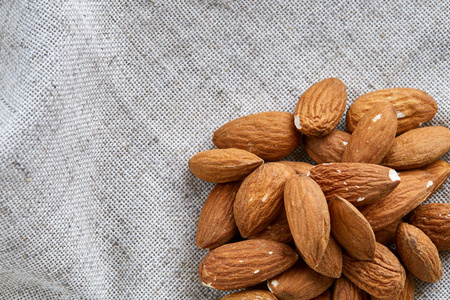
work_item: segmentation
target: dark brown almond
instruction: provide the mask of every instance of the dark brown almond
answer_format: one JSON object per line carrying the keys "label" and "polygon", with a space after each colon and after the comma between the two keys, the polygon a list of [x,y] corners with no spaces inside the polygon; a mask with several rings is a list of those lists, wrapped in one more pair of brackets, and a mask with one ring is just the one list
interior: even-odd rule
{"label": "dark brown almond", "polygon": [[331,300],[331,293],[329,289],[328,288],[325,292],[318,296],[310,300]]}
{"label": "dark brown almond", "polygon": [[343,153],[350,138],[352,135],[344,131],[334,129],[329,135],[319,137],[315,136],[303,136],[303,142],[304,148],[312,160],[318,164],[325,163],[337,162],[341,162]]}
{"label": "dark brown almond", "polygon": [[296,174],[307,175],[311,168],[315,167],[314,166],[308,163],[303,162],[287,161],[279,161],[278,163],[284,164],[292,168],[293,168],[296,173]]}
{"label": "dark brown almond", "polygon": [[332,296],[332,300],[369,300],[369,295],[359,288],[348,279],[344,275],[335,281]]}
{"label": "dark brown almond", "polygon": [[326,276],[334,278],[339,278],[342,273],[342,251],[340,246],[331,235],[329,241],[326,251],[319,264],[314,270]]}
{"label": "dark brown almond", "polygon": [[374,232],[375,236],[377,242],[382,244],[386,246],[390,246],[395,243],[395,234],[398,226],[402,221],[402,219],[399,219],[393,223],[386,226],[386,227],[382,228],[379,230]]}
{"label": "dark brown almond", "polygon": [[274,221],[268,226],[264,229],[254,235],[248,237],[248,239],[263,239],[275,241],[288,244],[292,242],[293,240],[290,230],[285,210],[283,206],[280,212]]}
{"label": "dark brown almond", "polygon": [[234,292],[236,293],[229,294],[219,299],[222,300],[277,300],[277,298],[271,292],[263,290],[245,290],[247,291]]}

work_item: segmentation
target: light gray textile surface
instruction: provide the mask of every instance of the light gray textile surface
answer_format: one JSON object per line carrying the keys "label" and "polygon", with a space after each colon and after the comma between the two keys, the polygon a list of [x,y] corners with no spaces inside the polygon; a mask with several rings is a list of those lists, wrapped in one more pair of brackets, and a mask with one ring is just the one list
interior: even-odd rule
{"label": "light gray textile surface", "polygon": [[[201,286],[197,273],[198,263],[206,252],[195,247],[196,226],[202,205],[213,185],[196,179],[187,168],[187,160],[197,152],[213,148],[212,133],[225,122],[244,115],[270,110],[293,111],[298,98],[311,84],[328,77],[338,77],[347,84],[349,104],[358,96],[377,89],[406,86],[425,90],[439,103],[439,113],[429,125],[448,126],[450,113],[450,26],[450,1],[233,1],[229,0],[169,1],[50,1],[0,0],[0,299],[217,299],[225,293]],[[445,276],[436,284],[417,283],[417,299],[450,299],[450,252],[441,252]],[[431,198],[430,202],[449,202],[449,182]],[[310,161],[301,146],[288,158]],[[344,118],[338,127],[344,129]]]}

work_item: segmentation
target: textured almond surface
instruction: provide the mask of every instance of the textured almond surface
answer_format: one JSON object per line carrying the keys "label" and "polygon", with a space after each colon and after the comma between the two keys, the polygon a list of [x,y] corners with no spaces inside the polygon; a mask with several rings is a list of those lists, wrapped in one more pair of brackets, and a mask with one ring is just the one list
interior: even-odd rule
{"label": "textured almond surface", "polygon": [[[405,286],[402,291],[400,295],[393,300],[414,300],[415,288],[414,277],[411,272],[406,271],[406,279]],[[369,298],[372,300],[378,300],[380,299],[372,296]]]}
{"label": "textured almond surface", "polygon": [[347,112],[346,119],[347,128],[349,132],[353,132],[357,124],[368,110],[376,104],[383,101],[389,101],[394,107],[396,111],[398,121],[397,134],[399,134],[418,127],[423,123],[432,119],[436,114],[438,107],[434,99],[430,97],[427,93],[417,89],[407,88],[393,88],[375,91],[362,95],[354,101]]}
{"label": "textured almond surface", "polygon": [[294,169],[294,171],[298,174],[307,175],[311,168],[315,167],[314,166],[308,163],[303,162],[287,161],[279,161],[278,163],[284,164]]}
{"label": "textured almond surface", "polygon": [[359,288],[348,279],[344,275],[335,281],[333,289],[332,298],[334,300],[369,300],[369,295],[365,292]]}
{"label": "textured almond surface", "polygon": [[191,158],[188,163],[189,168],[194,175],[203,180],[218,183],[222,183],[241,180],[263,163],[262,159],[251,153],[240,149],[214,149],[198,153]]}
{"label": "textured almond surface", "polygon": [[357,125],[350,138],[347,146],[344,151],[342,158],[342,162],[356,162],[378,164],[381,162],[388,152],[395,138],[397,130],[397,119],[394,107],[388,102],[380,102],[370,108]]}
{"label": "textured almond surface", "polygon": [[234,183],[217,184],[210,193],[203,206],[198,223],[196,237],[196,245],[203,249],[208,249],[217,247],[226,243],[232,239],[238,232],[234,219],[233,210],[233,205],[235,197],[240,185],[240,182],[232,182]]}
{"label": "textured almond surface", "polygon": [[236,224],[241,234],[241,236],[245,238],[261,231],[265,228],[275,219],[283,205],[283,200],[284,186],[287,178],[295,172],[292,169],[282,164],[276,163],[267,163],[259,167],[244,179],[236,195],[233,211]]}
{"label": "textured almond surface", "polygon": [[439,281],[443,274],[442,265],[437,248],[426,234],[415,226],[406,223],[402,223],[397,227],[396,238],[396,243],[397,251],[407,269],[415,276],[421,280],[427,282],[435,282]]}
{"label": "textured almond surface", "polygon": [[377,231],[374,231],[375,237],[377,242],[382,244],[386,246],[389,246],[395,243],[395,234],[398,226],[402,221],[402,219],[398,219],[398,220],[382,228]]}
{"label": "textured almond surface", "polygon": [[421,168],[423,170],[431,174],[434,178],[433,182],[434,182],[432,191],[431,192],[428,198],[445,183],[447,179],[450,174],[450,164],[445,161],[441,160],[438,160],[434,162]]}
{"label": "textured almond surface", "polygon": [[295,175],[290,177],[286,183],[285,188],[284,200],[287,218],[295,244],[307,264],[313,268],[317,267],[325,252],[327,247],[330,235],[330,218],[326,199],[318,184],[308,177],[301,175]]}
{"label": "textured almond surface", "polygon": [[322,258],[318,266],[314,268],[315,271],[320,273],[326,276],[334,278],[339,278],[342,273],[342,262],[343,260],[342,255],[342,251],[340,246],[331,235],[325,253]]}
{"label": "textured almond surface", "polygon": [[298,263],[293,267],[269,280],[268,283],[269,290],[280,300],[307,300],[319,296],[332,285],[335,279],[323,275],[311,269],[310,267],[303,263]]}
{"label": "textured almond surface", "polygon": [[316,297],[311,299],[312,300],[331,300],[331,293],[329,289],[327,290],[320,295]]}
{"label": "textured almond surface", "polygon": [[299,144],[301,135],[296,129],[294,125],[294,117],[292,113],[272,111],[254,114],[246,116],[230,121],[215,131],[212,140],[215,145],[219,148],[234,148],[246,150],[257,155],[266,161],[275,161],[283,158],[290,154]]}
{"label": "textured almond surface", "polygon": [[325,136],[303,136],[303,142],[304,148],[311,159],[315,162],[319,164],[324,163],[337,162],[341,162],[342,156],[350,138],[352,135],[344,131],[338,130],[335,129]]}
{"label": "textured almond surface", "polygon": [[290,244],[293,240],[290,230],[285,210],[283,205],[280,212],[276,218],[265,228],[261,231],[253,235],[248,237],[248,239],[263,239],[270,240]]}
{"label": "textured almond surface", "polygon": [[450,131],[448,128],[441,126],[430,126],[428,127],[418,128],[407,132],[397,137],[394,141],[389,151],[384,158],[381,164],[400,170],[405,169],[412,169],[421,167],[431,163],[437,160],[450,150]]}
{"label": "textured almond surface", "polygon": [[298,255],[293,249],[284,244],[272,241],[262,240],[247,240],[240,242],[227,244],[219,247],[211,251],[202,259],[199,269],[199,277],[202,284],[214,288],[224,290],[230,290],[243,288],[258,284],[281,273],[290,267],[297,261]]}
{"label": "textured almond surface", "polygon": [[410,214],[409,223],[417,227],[425,233],[434,243],[439,251],[446,250],[450,250],[450,203],[432,203],[428,204],[425,204],[418,207]]}
{"label": "textured almond surface", "polygon": [[328,78],[313,85],[304,92],[299,99],[295,109],[294,118],[295,125],[298,130],[304,134],[310,136],[323,136],[329,134],[336,126],[339,122],[345,110],[347,98],[345,85],[341,80],[334,78]]}
{"label": "textured almond surface", "polygon": [[419,170],[403,171],[399,173],[401,180],[400,184],[385,198],[362,208],[361,212],[366,218],[375,232],[402,218],[427,199],[428,195],[432,191],[433,181],[433,176],[429,173]]}
{"label": "textured almond surface", "polygon": [[246,291],[242,291],[230,294],[219,299],[221,300],[277,300],[277,298],[270,292],[262,290],[248,290]]}
{"label": "textured almond surface", "polygon": [[373,164],[355,163],[329,163],[317,165],[310,170],[310,178],[317,182],[321,187],[328,201],[337,196],[343,197],[355,206],[361,206],[368,205],[386,196],[398,186],[400,182],[400,178],[395,170],[385,167]]}
{"label": "textured almond surface", "polygon": [[378,243],[376,243],[375,258],[371,261],[365,261],[357,260],[344,254],[343,274],[350,280],[361,289],[373,296],[378,298],[387,300],[394,299],[399,296],[405,284],[406,275],[403,267],[395,255],[386,247]]}
{"label": "textured almond surface", "polygon": [[376,242],[374,233],[370,225],[366,219],[351,203],[340,197],[337,197],[329,201],[329,209],[331,221],[331,232],[341,246],[346,249],[349,255],[360,260],[373,260],[375,253],[375,246]]}

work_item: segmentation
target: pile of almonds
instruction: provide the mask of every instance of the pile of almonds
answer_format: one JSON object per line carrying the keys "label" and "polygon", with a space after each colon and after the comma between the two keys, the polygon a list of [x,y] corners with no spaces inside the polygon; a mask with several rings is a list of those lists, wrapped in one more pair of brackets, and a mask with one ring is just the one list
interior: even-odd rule
{"label": "pile of almonds", "polygon": [[[419,127],[434,117],[438,108],[436,103],[426,92],[409,88],[394,88],[371,92],[361,96],[353,102],[346,114],[347,132],[334,129],[344,114],[347,100],[346,87],[340,79],[328,78],[315,84],[305,91],[298,101],[294,114],[283,112],[264,112],[242,117],[225,124],[214,133],[213,142],[219,148],[198,153],[189,160],[189,167],[193,174],[202,180],[217,183],[206,200],[199,218],[196,241],[199,248],[211,250],[200,262],[199,275],[202,284],[220,290],[247,289],[226,296],[221,299],[414,299],[414,276],[425,282],[438,282],[442,276],[442,265],[438,251],[450,249],[450,203],[433,203],[422,205],[446,180],[450,173],[450,164],[440,159],[450,148],[450,129],[440,126]],[[300,142],[316,166],[304,162],[280,161],[292,152]]]}

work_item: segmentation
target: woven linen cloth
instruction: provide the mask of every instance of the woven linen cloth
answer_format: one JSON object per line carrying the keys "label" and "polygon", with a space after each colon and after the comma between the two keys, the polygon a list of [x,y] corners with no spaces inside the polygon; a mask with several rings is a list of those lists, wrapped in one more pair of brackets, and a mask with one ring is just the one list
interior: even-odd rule
{"label": "woven linen cloth", "polygon": [[[187,162],[195,153],[214,148],[211,139],[214,131],[228,121],[249,114],[273,110],[293,112],[298,98],[313,83],[329,77],[338,77],[347,85],[348,105],[363,93],[390,87],[411,87],[426,91],[438,102],[439,110],[435,118],[422,126],[437,125],[448,126],[450,117],[450,26],[450,1],[302,1],[233,1],[229,0],[163,1],[0,0],[0,299],[218,299],[227,293],[202,286],[198,278],[198,264],[206,252],[195,245],[196,225],[203,203],[214,185],[197,179],[188,169]],[[445,274],[439,283],[432,284],[416,281],[416,299],[450,299],[450,252],[440,252]],[[448,181],[428,202],[449,202],[450,185]],[[300,145],[288,159],[312,162]],[[345,129],[345,116],[337,128]]]}

